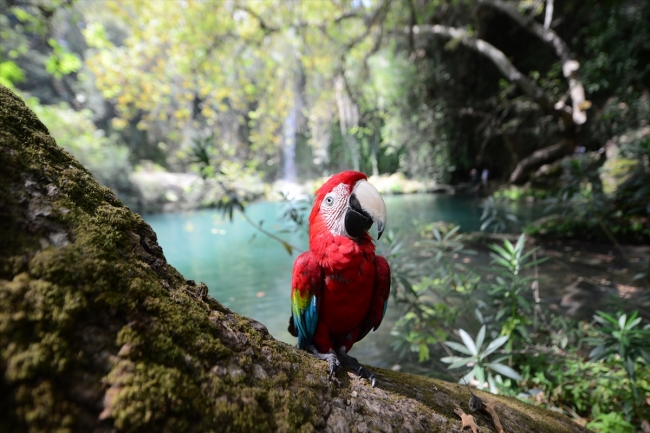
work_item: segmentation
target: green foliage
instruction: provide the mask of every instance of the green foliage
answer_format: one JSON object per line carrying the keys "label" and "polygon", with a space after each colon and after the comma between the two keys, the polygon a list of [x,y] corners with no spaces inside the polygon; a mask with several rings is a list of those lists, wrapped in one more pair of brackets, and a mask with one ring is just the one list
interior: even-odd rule
{"label": "green foliage", "polygon": [[650,337],[650,323],[642,328],[638,327],[642,319],[636,315],[639,313],[635,312],[628,318],[626,314],[621,314],[616,318],[602,311],[598,311],[594,318],[602,326],[598,329],[602,336],[589,340],[593,345],[597,345],[589,355],[592,360],[604,359],[611,354],[618,354],[630,377],[634,379],[634,370],[629,368],[638,358],[642,358],[648,363],[650,363],[650,356],[645,350]]}
{"label": "green foliage", "polygon": [[632,424],[625,420],[623,414],[616,412],[610,412],[608,413],[601,413],[589,423],[587,424],[587,428],[594,430],[600,433],[616,432],[619,433],[635,433],[636,429]]}
{"label": "green foliage", "polygon": [[[531,400],[543,405],[585,416],[589,416],[596,420],[603,417],[608,418],[607,414],[612,413],[620,414],[620,418],[629,423],[634,416],[633,406],[634,398],[630,380],[620,362],[613,358],[595,362],[583,359],[574,349],[564,356],[537,369],[526,373],[528,385],[539,392]],[[647,379],[650,369],[647,365],[637,364],[637,368],[640,378],[637,383],[638,388],[647,394],[650,390],[650,383]],[[619,430],[608,430],[606,425],[600,426],[602,432],[616,432]],[[583,324],[583,331],[591,332],[591,328]],[[640,413],[641,419],[648,414]]]}
{"label": "green foliage", "polygon": [[[628,242],[639,243],[650,239],[650,164],[650,139],[635,139],[624,145],[614,154],[613,159],[606,162],[594,152],[564,160],[560,188],[555,195],[544,200],[546,207],[545,211],[549,216],[525,228],[528,234],[545,237],[577,238],[602,240],[608,242]],[[633,163],[617,164],[622,161],[630,161]]]}
{"label": "green foliage", "polygon": [[650,70],[647,56],[650,52],[650,32],[646,25],[650,16],[650,6],[645,2],[624,2],[619,0],[612,2],[611,8],[600,5],[590,9],[585,19],[587,25],[581,30],[585,54],[585,59],[581,65],[581,74],[585,83],[587,92],[591,94],[609,92],[624,96],[629,88],[648,81],[650,77]]}
{"label": "green foliage", "polygon": [[424,266],[426,272],[415,285],[410,282],[414,277],[411,269],[404,269],[397,260],[401,244],[396,245],[387,257],[393,274],[397,268],[393,283],[396,301],[406,308],[405,314],[397,323],[393,332],[399,337],[395,343],[395,347],[403,356],[409,351],[418,353],[421,361],[429,359],[429,345],[444,342],[458,318],[467,315],[470,298],[477,287],[478,276],[464,265],[451,259],[457,253],[472,254],[462,246],[462,235],[458,233],[460,227],[456,226],[444,235],[444,237],[435,225],[432,229],[433,238],[421,240],[429,247],[432,257]]}
{"label": "green foliage", "polygon": [[531,201],[535,201],[547,198],[548,194],[548,191],[543,189],[539,189],[527,186],[508,185],[500,188],[491,195],[495,200],[504,199],[511,201],[518,201],[522,200]]}
{"label": "green foliage", "polygon": [[[515,396],[573,416],[593,420],[593,426],[603,432],[616,432],[618,427],[635,426],[648,415],[646,407],[641,405],[642,396],[650,394],[650,364],[646,360],[650,329],[641,327],[641,320],[636,312],[614,316],[600,312],[595,318],[597,326],[584,322],[578,323],[556,315],[542,303],[535,292],[538,282],[524,271],[543,262],[536,257],[537,249],[526,249],[526,238],[522,234],[515,243],[506,240],[500,245],[490,245],[492,262],[488,270],[490,280],[457,265],[452,258],[467,254],[454,229],[445,231],[444,237],[435,225],[422,232],[433,241],[427,245],[433,269],[427,267],[427,275],[420,277],[412,273],[405,278],[417,280],[410,291],[398,290],[395,296],[405,312],[392,333],[398,338],[394,345],[406,363],[410,352],[416,352],[421,371],[435,375],[433,359],[440,359],[455,378],[459,378],[455,371],[461,368],[459,383],[470,383],[481,388],[486,387],[492,392]],[[471,277],[471,288],[467,296],[454,291],[454,282]],[[596,347],[589,358],[586,343]],[[448,340],[451,335],[458,335],[461,342]],[[475,337],[467,330],[478,329]],[[429,241],[425,236],[420,242]]]}
{"label": "green foliage", "polygon": [[441,361],[450,364],[447,368],[452,369],[472,365],[471,369],[461,379],[459,383],[469,383],[474,380],[478,381],[478,388],[483,390],[486,380],[491,393],[498,393],[498,388],[497,384],[503,384],[502,375],[519,381],[523,379],[517,372],[510,367],[499,362],[509,357],[507,354],[502,356],[495,360],[489,361],[486,358],[506,343],[509,337],[504,335],[497,338],[492,341],[483,348],[486,331],[486,325],[482,325],[475,340],[463,329],[459,329],[458,332],[462,340],[463,344],[447,340],[444,344],[453,349],[467,356],[464,357],[452,356],[441,358]]}
{"label": "green foliage", "polygon": [[636,383],[636,369],[637,361],[642,360],[650,366],[650,355],[646,351],[650,337],[650,323],[642,328],[638,327],[642,320],[635,311],[628,319],[627,314],[621,314],[616,318],[599,310],[593,319],[602,326],[598,329],[599,335],[588,340],[590,344],[597,346],[588,354],[591,360],[596,361],[615,354],[625,370],[629,378],[635,404],[641,403]]}
{"label": "green foliage", "polygon": [[536,248],[525,253],[525,235],[522,234],[514,246],[509,240],[505,239],[503,247],[495,244],[491,245],[493,262],[498,266],[492,268],[497,275],[488,293],[493,305],[497,306],[495,317],[495,322],[501,325],[501,335],[511,336],[516,332],[521,340],[529,342],[530,338],[527,327],[531,322],[529,318],[532,312],[532,307],[529,300],[522,292],[532,284],[533,278],[522,277],[521,272],[525,268],[539,264],[540,260],[530,260],[531,255],[537,251]]}
{"label": "green foliage", "polygon": [[[271,176],[277,174],[280,151],[284,141],[282,125],[296,104],[308,110],[299,112],[296,126],[300,136],[310,140],[322,164],[328,161],[321,154],[331,127],[337,123],[331,112],[336,96],[330,84],[352,46],[345,43],[357,37],[360,45],[367,41],[358,27],[331,22],[350,11],[348,7],[332,2],[318,2],[308,9],[281,2],[202,2],[185,4],[173,2],[158,4],[136,0],[126,2],[118,1],[86,4],[87,13],[102,18],[89,25],[84,33],[91,50],[85,62],[97,78],[97,84],[104,96],[115,103],[119,116],[113,123],[121,129],[132,123],[144,130],[156,130],[169,142],[171,154],[181,153],[181,164],[186,163],[182,155],[191,153],[187,145],[180,143],[179,136],[189,129],[205,131],[216,136],[213,148],[239,164]],[[358,138],[355,145],[365,159],[373,144],[365,130],[346,131]],[[127,32],[120,45],[108,27],[116,24]],[[364,116],[360,125],[351,126],[378,128]]]}
{"label": "green foliage", "polygon": [[503,200],[490,196],[481,205],[483,211],[480,218],[481,222],[480,230],[485,231],[489,230],[494,233],[505,232],[511,227],[519,222],[517,217],[512,213],[511,208],[508,203]]}
{"label": "green foliage", "polygon": [[11,61],[4,61],[0,63],[0,85],[10,88],[14,89],[14,84],[20,82],[24,80],[24,75],[22,70],[15,62]]}
{"label": "green foliage", "polygon": [[454,169],[449,148],[454,132],[446,117],[446,103],[441,98],[431,102],[422,91],[422,87],[449,81],[449,75],[441,71],[441,66],[435,65],[431,59],[420,59],[418,67],[395,49],[382,51],[376,60],[374,73],[380,106],[385,110],[385,121],[382,128],[382,136],[389,153],[400,155],[400,170],[408,175],[429,178],[441,183],[449,182],[451,173]]}
{"label": "green foliage", "polygon": [[52,48],[53,52],[52,53],[45,63],[46,71],[58,78],[79,71],[82,65],[81,60],[74,54],[68,51],[59,43],[53,39],[49,39],[48,43]]}

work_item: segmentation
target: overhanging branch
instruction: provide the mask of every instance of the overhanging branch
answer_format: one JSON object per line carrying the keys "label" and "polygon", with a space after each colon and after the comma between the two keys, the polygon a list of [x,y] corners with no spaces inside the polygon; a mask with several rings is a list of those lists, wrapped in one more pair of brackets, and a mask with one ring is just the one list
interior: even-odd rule
{"label": "overhanging branch", "polygon": [[490,59],[505,77],[510,81],[516,84],[523,92],[534,100],[542,109],[556,117],[562,119],[566,127],[572,126],[573,122],[571,114],[565,110],[556,106],[547,96],[545,92],[531,80],[517,69],[508,59],[503,52],[488,42],[484,40],[471,36],[466,30],[453,27],[438,25],[423,25],[419,26],[406,27],[403,32],[408,35],[412,32],[415,35],[427,33],[454,39],[469,48]]}
{"label": "overhanging branch", "polygon": [[[572,58],[571,52],[568,46],[551,27],[543,25],[534,20],[527,17],[520,13],[513,3],[501,0],[478,0],[478,3],[490,6],[510,16],[514,21],[525,29],[553,47],[556,54],[561,60],[563,75],[567,79],[572,103],[572,117],[573,121],[577,126],[585,123],[587,118],[585,110],[588,106],[585,100],[585,92],[579,77],[579,64],[576,60]],[[558,103],[556,108],[563,109],[562,103]],[[552,1],[548,3],[552,6]]]}

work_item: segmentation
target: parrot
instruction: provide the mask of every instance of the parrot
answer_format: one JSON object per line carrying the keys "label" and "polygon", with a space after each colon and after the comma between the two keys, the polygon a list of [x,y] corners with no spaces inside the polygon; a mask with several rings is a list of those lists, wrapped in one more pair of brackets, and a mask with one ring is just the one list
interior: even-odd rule
{"label": "parrot", "polygon": [[378,241],[386,227],[386,209],[384,201],[377,189],[369,183],[366,175],[357,171],[344,171],[330,177],[315,193],[314,204],[309,217],[309,250],[299,255],[294,262],[291,291],[291,316],[289,322],[289,332],[298,339],[298,347],[308,351],[319,359],[328,361],[330,382],[342,364],[351,368],[359,378],[366,378],[375,387],[375,376],[362,367],[359,361],[347,354],[354,344],[379,327],[386,312],[391,284],[390,268],[385,258],[375,254],[375,245],[368,231],[375,222]]}

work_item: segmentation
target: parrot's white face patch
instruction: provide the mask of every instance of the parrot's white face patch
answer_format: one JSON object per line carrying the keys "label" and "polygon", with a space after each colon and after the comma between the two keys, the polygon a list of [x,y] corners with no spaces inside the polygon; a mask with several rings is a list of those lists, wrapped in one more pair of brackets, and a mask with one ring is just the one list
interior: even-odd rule
{"label": "parrot's white face patch", "polygon": [[332,234],[340,236],[345,235],[344,219],[350,193],[350,189],[348,185],[341,183],[325,196],[320,206],[320,212],[328,228]]}

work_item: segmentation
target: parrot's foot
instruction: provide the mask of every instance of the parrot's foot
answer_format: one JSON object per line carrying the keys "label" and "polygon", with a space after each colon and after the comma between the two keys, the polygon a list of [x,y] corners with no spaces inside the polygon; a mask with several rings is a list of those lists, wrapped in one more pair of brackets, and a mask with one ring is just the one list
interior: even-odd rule
{"label": "parrot's foot", "polygon": [[[308,349],[315,357],[321,360],[327,360],[329,367],[329,380],[332,381],[335,373],[339,370],[340,366],[340,362],[335,351],[331,350],[327,353],[322,353],[317,350],[315,346],[309,346]],[[334,381],[338,382],[338,380],[334,377]]]}
{"label": "parrot's foot", "polygon": [[341,348],[337,353],[340,361],[349,367],[361,378],[365,378],[369,380],[371,384],[371,387],[375,387],[376,383],[376,379],[374,373],[369,372],[360,364],[356,358],[349,356],[344,348]]}

